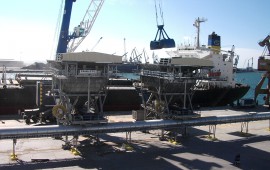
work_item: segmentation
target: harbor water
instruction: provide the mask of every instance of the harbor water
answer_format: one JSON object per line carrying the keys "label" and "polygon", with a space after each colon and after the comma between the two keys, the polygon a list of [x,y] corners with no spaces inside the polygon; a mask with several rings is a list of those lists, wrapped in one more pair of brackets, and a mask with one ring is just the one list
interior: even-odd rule
{"label": "harbor water", "polygon": [[[250,89],[246,95],[242,98],[254,98],[256,84],[257,85],[261,79],[262,74],[264,74],[264,72],[254,71],[256,72],[250,72],[236,73],[235,77],[237,82],[250,85]],[[261,94],[257,97],[257,101],[259,105],[265,104],[263,99],[264,95],[262,94]],[[266,79],[263,85],[263,88],[266,88],[267,84],[267,80]]]}

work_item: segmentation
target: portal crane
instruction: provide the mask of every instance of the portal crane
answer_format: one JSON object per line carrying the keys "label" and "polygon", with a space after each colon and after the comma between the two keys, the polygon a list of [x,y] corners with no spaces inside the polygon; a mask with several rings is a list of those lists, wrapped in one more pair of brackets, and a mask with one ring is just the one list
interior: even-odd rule
{"label": "portal crane", "polygon": [[[264,47],[268,49],[268,55],[270,55],[270,36],[269,34],[266,38],[258,43],[261,47]],[[264,50],[264,54],[266,51],[267,50]]]}
{"label": "portal crane", "polygon": [[91,0],[90,5],[89,5],[85,14],[82,20],[78,26],[74,28],[74,29],[73,33],[69,34],[69,28],[72,9],[73,3],[77,1],[75,0],[65,0],[65,4],[64,11],[61,28],[56,55],[56,60],[61,60],[61,53],[72,52],[74,52],[90,32],[98,14],[104,2],[104,0]]}
{"label": "portal crane", "polygon": [[[258,43],[261,47],[265,47],[264,51],[263,52],[262,56],[259,57],[258,62],[258,70],[261,71],[265,71],[267,72],[262,75],[262,78],[258,84],[255,89],[255,93],[254,98],[256,102],[256,100],[258,95],[261,94],[266,94],[265,98],[265,105],[269,105],[270,93],[270,59],[264,58],[266,57],[264,56],[270,55],[270,36],[269,34],[266,38]],[[265,88],[263,89],[262,87],[266,78],[268,79],[268,81],[267,88]],[[268,54],[266,55],[266,49],[268,49]]]}
{"label": "portal crane", "polygon": [[[270,72],[270,60],[265,58],[265,56],[269,56],[270,54],[270,36],[269,34],[266,38],[258,43],[261,47],[265,47],[264,52],[263,50],[262,56],[259,57],[258,64],[258,70],[261,71],[266,71]],[[266,54],[266,49],[268,50],[268,54]]]}

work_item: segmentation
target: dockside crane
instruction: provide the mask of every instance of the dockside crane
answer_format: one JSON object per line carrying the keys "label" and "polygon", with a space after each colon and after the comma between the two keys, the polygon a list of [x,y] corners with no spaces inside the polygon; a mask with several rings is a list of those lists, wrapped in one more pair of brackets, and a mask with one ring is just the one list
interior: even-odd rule
{"label": "dockside crane", "polygon": [[99,12],[104,2],[104,0],[91,0],[91,1],[84,16],[82,20],[79,24],[80,25],[76,26],[71,34],[69,34],[69,28],[72,9],[73,3],[77,1],[75,0],[65,0],[65,4],[64,11],[61,28],[56,54],[56,60],[58,61],[62,59],[61,54],[63,53],[70,52],[74,52],[77,48],[80,45],[90,32],[96,19]]}
{"label": "dockside crane", "polygon": [[[266,56],[270,56],[270,36],[269,34],[266,38],[258,43],[261,47],[265,47],[261,56],[259,57],[258,62],[258,71],[266,71],[262,76],[261,80],[260,81],[256,87],[255,90],[254,98],[256,102],[256,100],[259,94],[265,94],[266,96],[264,97],[265,101],[265,105],[269,105],[270,91],[270,59],[268,58],[266,58]],[[267,79],[268,79],[267,87],[266,88],[262,88],[263,84],[266,78]],[[267,52],[268,49],[268,54]]]}

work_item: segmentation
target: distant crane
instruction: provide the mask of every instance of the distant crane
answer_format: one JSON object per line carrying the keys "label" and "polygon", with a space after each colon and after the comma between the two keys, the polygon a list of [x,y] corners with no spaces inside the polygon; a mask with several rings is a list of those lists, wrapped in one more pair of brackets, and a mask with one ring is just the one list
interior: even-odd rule
{"label": "distant crane", "polygon": [[[248,70],[252,68],[253,68],[253,57],[249,58],[248,60],[245,60],[244,65],[245,66],[246,61],[248,62],[247,65],[246,69]],[[251,59],[251,66],[249,63]]]}
{"label": "distant crane", "polygon": [[[247,69],[253,68],[253,57],[251,57],[248,61]],[[249,65],[249,61],[251,60],[251,65]]]}
{"label": "distant crane", "polygon": [[132,50],[131,55],[129,61],[131,63],[138,64],[136,63],[141,63],[142,54],[139,54],[136,48],[136,47]]}
{"label": "distant crane", "polygon": [[145,63],[149,63],[149,57],[145,49],[143,49],[142,54],[145,61]]}
{"label": "distant crane", "polygon": [[124,37],[124,51],[123,60],[125,63],[128,62],[126,48],[126,39]]}
{"label": "distant crane", "polygon": [[153,64],[158,64],[159,62],[158,56],[153,52],[152,54]]}
{"label": "distant crane", "polygon": [[72,9],[73,3],[77,1],[75,0],[65,0],[65,4],[64,11],[60,33],[58,43],[56,54],[56,60],[61,60],[61,53],[72,52],[74,52],[76,49],[82,42],[90,32],[97,16],[104,2],[104,0],[91,0],[90,5],[89,5],[85,14],[82,20],[78,26],[74,28],[73,34],[69,34],[69,28]]}

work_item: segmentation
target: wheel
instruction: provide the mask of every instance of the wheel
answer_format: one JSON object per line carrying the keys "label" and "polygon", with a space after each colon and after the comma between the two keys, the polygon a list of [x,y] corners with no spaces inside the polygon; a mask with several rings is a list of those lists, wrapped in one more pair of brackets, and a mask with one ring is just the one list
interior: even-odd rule
{"label": "wheel", "polygon": [[30,119],[28,117],[26,120],[25,118],[25,122],[28,126],[30,123]]}
{"label": "wheel", "polygon": [[34,115],[32,115],[31,118],[35,124],[36,122],[37,124],[38,120],[37,117]]}

